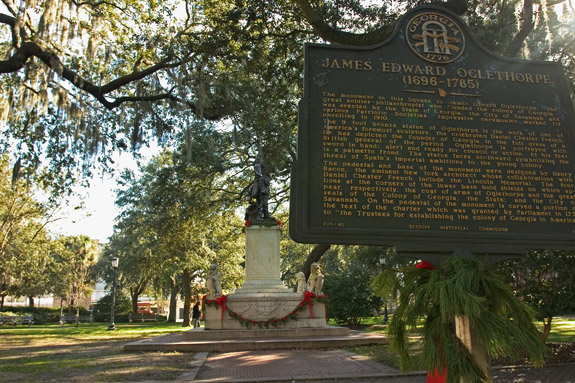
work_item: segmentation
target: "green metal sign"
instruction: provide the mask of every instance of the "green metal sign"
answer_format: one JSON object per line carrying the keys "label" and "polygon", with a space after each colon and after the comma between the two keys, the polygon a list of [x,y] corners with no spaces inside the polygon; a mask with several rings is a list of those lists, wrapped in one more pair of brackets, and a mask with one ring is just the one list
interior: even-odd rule
{"label": "green metal sign", "polygon": [[391,38],[377,46],[364,48],[309,44],[305,48],[304,96],[300,103],[298,160],[293,170],[290,221],[290,234],[295,241],[314,243],[394,245],[407,248],[444,252],[462,249],[477,253],[512,253],[541,248],[575,248],[575,117],[560,63],[524,61],[496,56],[481,46],[457,16],[443,9],[427,6],[415,9],[404,15]]}

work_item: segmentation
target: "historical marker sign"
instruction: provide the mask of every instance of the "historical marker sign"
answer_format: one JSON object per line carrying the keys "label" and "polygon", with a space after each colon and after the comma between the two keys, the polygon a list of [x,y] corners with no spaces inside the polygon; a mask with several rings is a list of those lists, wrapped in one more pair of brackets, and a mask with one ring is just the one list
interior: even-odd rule
{"label": "historical marker sign", "polygon": [[298,161],[294,169],[289,232],[295,241],[315,243],[370,244],[410,246],[415,245],[439,252],[463,248],[476,252],[503,253],[538,248],[575,248],[575,117],[560,63],[517,60],[495,56],[480,45],[457,16],[444,10],[428,6],[411,10],[400,21],[393,36],[378,46],[362,48],[310,44],[305,47],[304,97],[300,104]]}

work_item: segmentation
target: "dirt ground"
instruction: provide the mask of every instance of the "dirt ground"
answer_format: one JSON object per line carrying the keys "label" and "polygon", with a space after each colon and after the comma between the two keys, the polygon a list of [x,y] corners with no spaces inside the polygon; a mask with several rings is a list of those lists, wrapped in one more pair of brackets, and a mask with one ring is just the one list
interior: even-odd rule
{"label": "dirt ground", "polygon": [[[546,343],[549,348],[549,353],[546,359],[546,364],[548,365],[566,363],[575,363],[575,343]],[[527,360],[516,361],[512,361],[506,358],[502,358],[491,361],[493,365],[509,365],[528,364]]]}
{"label": "dirt ground", "polygon": [[[575,363],[575,343],[558,343],[548,342],[546,343],[549,348],[549,353],[546,358],[546,365],[566,363]],[[516,361],[512,361],[506,358],[492,359],[492,365],[497,366],[529,364],[527,359]],[[364,331],[368,328],[377,328],[383,330],[384,326],[380,325],[357,325],[349,327],[353,330]]]}
{"label": "dirt ground", "polygon": [[568,363],[575,363],[575,343],[550,343],[551,352],[549,357],[547,360],[547,364]]}
{"label": "dirt ground", "polygon": [[104,382],[137,382],[150,380],[171,381],[188,371],[195,357],[194,353],[125,353],[122,348],[134,339],[118,340],[116,339],[84,342],[75,340],[48,344],[6,344],[0,341],[0,381],[16,383],[25,382],[69,382],[73,383]]}

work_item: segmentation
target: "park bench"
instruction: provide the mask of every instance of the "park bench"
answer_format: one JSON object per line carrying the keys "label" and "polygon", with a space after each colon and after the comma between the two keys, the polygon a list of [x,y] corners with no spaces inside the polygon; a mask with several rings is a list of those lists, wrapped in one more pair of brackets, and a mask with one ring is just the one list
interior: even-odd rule
{"label": "park bench", "polygon": [[0,325],[7,324],[12,324],[15,328],[18,323],[18,318],[20,317],[14,316],[8,316],[2,315],[4,316],[0,316]]}
{"label": "park bench", "polygon": [[148,321],[157,321],[158,319],[157,314],[155,313],[129,313],[128,318],[130,323],[133,321],[139,321],[143,322]]}
{"label": "park bench", "polygon": [[33,315],[26,315],[19,317],[19,319],[18,324],[27,324],[29,328],[34,323],[34,319]]}
{"label": "park bench", "polygon": [[28,324],[29,328],[34,322],[34,319],[32,315],[18,316],[9,316],[3,315],[5,316],[0,316],[0,325],[7,324],[11,324],[15,327],[19,324]]}
{"label": "park bench", "polygon": [[91,324],[95,323],[94,322],[93,315],[89,314],[91,315],[67,315],[69,316],[64,315],[60,316],[59,322],[62,327],[65,323],[75,323],[77,328],[80,322],[87,322]]}

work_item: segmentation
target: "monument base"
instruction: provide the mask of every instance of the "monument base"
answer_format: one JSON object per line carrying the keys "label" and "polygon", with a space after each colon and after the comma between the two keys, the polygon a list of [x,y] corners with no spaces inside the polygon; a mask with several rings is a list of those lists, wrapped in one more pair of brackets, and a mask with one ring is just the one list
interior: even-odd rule
{"label": "monument base", "polygon": [[327,326],[320,328],[299,328],[265,329],[239,330],[210,330],[199,328],[187,331],[182,334],[185,340],[201,341],[233,340],[252,339],[283,339],[304,338],[339,337],[350,336],[350,331],[348,327],[342,327]]}
{"label": "monument base", "polygon": [[293,294],[293,291],[287,288],[283,282],[279,278],[276,280],[249,280],[245,281],[241,287],[235,291],[235,295],[252,295],[261,293],[270,295],[285,294]]}
{"label": "monument base", "polygon": [[316,349],[342,348],[376,344],[388,344],[388,338],[382,334],[355,331],[351,333],[348,328],[327,326],[323,328],[283,329],[229,330],[206,330],[202,328],[196,328],[182,333],[166,335],[158,337],[138,340],[124,346],[124,351],[201,352],[230,352],[263,350]]}
{"label": "monument base", "polygon": [[253,293],[231,294],[226,297],[225,303],[213,304],[204,304],[205,314],[205,330],[235,330],[258,329],[273,329],[326,328],[326,308],[324,304],[313,298],[305,300],[304,293]]}

